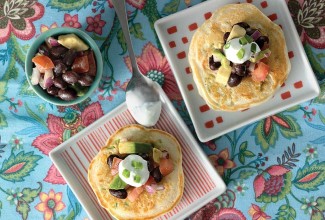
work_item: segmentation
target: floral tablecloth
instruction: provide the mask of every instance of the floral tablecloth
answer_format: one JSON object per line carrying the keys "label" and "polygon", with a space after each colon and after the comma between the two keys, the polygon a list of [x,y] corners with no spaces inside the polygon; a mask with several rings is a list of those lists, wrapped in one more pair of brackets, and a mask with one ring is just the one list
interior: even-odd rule
{"label": "floral tablecloth", "polygon": [[[42,1],[26,0],[0,0],[0,184],[0,219],[88,219],[87,215],[48,156],[51,150],[105,114],[109,112],[125,100],[125,88],[131,75],[126,46],[117,17],[109,0],[82,0],[78,1],[62,0]],[[210,160],[222,176],[228,187],[226,192],[189,217],[193,219],[287,219],[324,219],[325,211],[325,86],[325,0],[288,0],[286,1],[312,67],[321,87],[321,93],[319,97],[222,136],[206,143],[200,143]],[[28,85],[24,72],[24,63],[27,50],[34,39],[44,31],[61,26],[80,28],[95,39],[102,53],[104,62],[104,75],[99,87],[91,97],[81,104],[69,107],[58,107],[45,102],[38,98]],[[172,73],[154,29],[153,23],[158,19],[202,2],[197,0],[127,0],[127,8],[132,38],[141,71],[150,78],[157,79],[194,135],[194,129]]]}

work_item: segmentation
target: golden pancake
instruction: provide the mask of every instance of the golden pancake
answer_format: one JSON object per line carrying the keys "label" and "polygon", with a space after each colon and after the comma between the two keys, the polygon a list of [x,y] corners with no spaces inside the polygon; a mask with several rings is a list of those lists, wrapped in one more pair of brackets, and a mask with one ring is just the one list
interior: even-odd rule
{"label": "golden pancake", "polygon": [[[195,83],[198,89],[199,93],[210,107],[215,110],[228,111],[237,111],[249,108],[262,103],[273,97],[275,92],[286,80],[291,68],[283,32],[279,25],[274,23],[257,8],[253,5],[248,3],[240,4],[228,4],[216,10],[211,17],[202,24],[195,33],[191,41],[189,52],[189,61]],[[231,31],[233,25],[241,22],[246,22],[251,28],[258,29],[261,33],[269,38],[269,48],[272,54],[268,58],[269,73],[264,81],[260,82],[256,82],[250,76],[244,77],[240,84],[235,87],[225,86],[215,81],[217,73],[209,68],[209,58],[215,49],[224,44],[224,34]]]}
{"label": "golden pancake", "polygon": [[[148,129],[138,125],[129,125],[118,130],[108,139],[106,146],[104,146],[92,161],[88,169],[88,180],[99,201],[100,205],[106,209],[111,215],[118,219],[151,219],[163,214],[173,209],[181,199],[184,187],[184,176],[182,166],[182,158],[181,147],[177,140],[170,134],[157,129]],[[171,173],[164,177],[160,183],[164,186],[163,190],[155,192],[151,194],[144,190],[139,196],[136,201],[131,202],[127,199],[120,199],[111,195],[108,188],[113,178],[111,174],[111,170],[107,163],[107,158],[112,154],[119,154],[115,144],[117,140],[125,140],[135,142],[140,142],[151,143],[160,150],[166,150],[169,154],[173,162],[174,169]],[[127,189],[128,193],[131,189]]]}

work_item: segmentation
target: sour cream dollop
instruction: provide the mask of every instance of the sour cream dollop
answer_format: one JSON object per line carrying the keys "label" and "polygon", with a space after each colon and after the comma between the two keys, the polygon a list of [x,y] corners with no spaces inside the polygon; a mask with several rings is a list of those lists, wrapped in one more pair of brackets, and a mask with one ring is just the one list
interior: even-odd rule
{"label": "sour cream dollop", "polygon": [[[225,55],[228,60],[236,64],[241,64],[245,62],[250,59],[253,55],[258,53],[261,51],[259,47],[255,42],[249,43],[248,42],[245,44],[244,45],[240,43],[240,38],[235,38],[227,42],[223,48],[224,52]],[[252,45],[253,44],[255,44],[255,52],[253,52],[251,51]]]}
{"label": "sour cream dollop", "polygon": [[129,185],[136,187],[139,187],[145,184],[149,178],[150,174],[148,168],[147,161],[145,160],[140,156],[131,154],[132,155],[127,156],[124,160],[119,163],[119,176],[123,181]]}
{"label": "sour cream dollop", "polygon": [[144,103],[137,97],[141,97],[141,95],[138,96],[138,95],[133,92],[128,92],[127,91],[126,96],[128,96],[128,100],[127,105],[130,112],[136,121],[140,124],[146,126],[154,126],[157,122],[160,116],[162,104],[160,100],[155,102],[148,102]]}

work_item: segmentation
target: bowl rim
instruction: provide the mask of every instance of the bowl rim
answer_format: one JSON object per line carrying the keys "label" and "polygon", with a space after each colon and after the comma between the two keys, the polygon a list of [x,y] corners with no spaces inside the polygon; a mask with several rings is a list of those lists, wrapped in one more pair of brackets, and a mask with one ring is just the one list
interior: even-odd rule
{"label": "bowl rim", "polygon": [[[25,66],[24,70],[28,82],[33,91],[41,98],[46,101],[55,105],[62,106],[68,106],[77,104],[83,101],[89,97],[98,87],[100,81],[102,77],[103,65],[102,56],[98,46],[94,40],[88,34],[81,30],[76,28],[66,27],[58,27],[46,31],[38,36],[32,43],[26,54]],[[93,50],[96,62],[97,69],[95,78],[92,84],[86,94],[82,96],[70,101],[66,101],[54,96],[48,94],[38,85],[32,85],[30,77],[32,72],[33,66],[31,59],[36,54],[39,47],[44,41],[45,43],[46,38],[57,35],[63,34],[75,34],[79,37]]]}

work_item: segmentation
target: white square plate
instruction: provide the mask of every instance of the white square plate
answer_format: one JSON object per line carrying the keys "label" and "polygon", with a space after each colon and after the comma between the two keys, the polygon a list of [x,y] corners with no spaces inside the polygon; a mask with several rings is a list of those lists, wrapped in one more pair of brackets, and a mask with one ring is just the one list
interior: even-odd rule
{"label": "white square plate", "polygon": [[[286,4],[284,0],[279,1],[263,0],[240,0],[210,0],[166,17],[159,20],[155,23],[155,28],[167,58],[170,64],[193,123],[197,134],[200,141],[205,142],[215,138],[240,127],[281,111],[300,103],[313,98],[319,94],[320,89],[305,53]],[[211,14],[219,7],[226,4],[239,2],[250,2],[256,6],[273,21],[281,26],[284,32],[285,36],[292,68],[288,78],[285,83],[276,93],[272,99],[263,104],[244,111],[234,112],[229,112],[215,111],[209,108],[203,99],[199,94],[194,82],[190,69],[187,55],[191,39],[195,31],[205,20],[210,18]]]}
{"label": "white square plate", "polygon": [[[50,152],[50,158],[58,169],[84,208],[91,219],[96,220],[113,219],[104,208],[100,206],[95,195],[87,181],[87,173],[88,167],[92,159],[106,142],[110,135],[123,126],[136,123],[129,112],[125,103],[124,103],[98,120]],[[185,180],[184,194],[179,204],[171,211],[157,219],[182,219],[194,212],[214,198],[220,195],[226,190],[226,186],[209,161],[183,121],[182,120],[164,92],[161,89],[162,109],[162,113],[158,122],[154,127],[168,132],[174,135],[180,143],[182,147],[183,165]]]}

